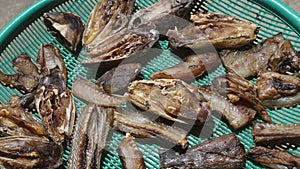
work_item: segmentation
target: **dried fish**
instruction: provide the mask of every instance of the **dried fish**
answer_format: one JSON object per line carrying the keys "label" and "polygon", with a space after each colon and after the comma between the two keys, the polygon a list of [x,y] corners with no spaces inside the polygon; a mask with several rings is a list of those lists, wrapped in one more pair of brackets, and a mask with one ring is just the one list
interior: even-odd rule
{"label": "dried fish", "polygon": [[231,69],[239,75],[244,78],[248,77],[255,76],[261,71],[265,70],[269,68],[274,71],[280,69],[281,65],[283,65],[284,60],[288,60],[296,55],[290,41],[284,39],[283,34],[278,34],[274,36],[265,40],[259,44],[247,50],[224,50],[220,52],[220,55],[224,66]]}
{"label": "dried fish", "polygon": [[218,55],[215,53],[206,53],[202,54],[198,54],[200,55],[194,54],[190,55],[183,60],[185,61],[174,66],[152,74],[150,76],[151,79],[181,79],[187,81],[193,80],[193,79],[202,75],[206,72],[209,72],[215,69],[219,66],[221,62],[219,59]]}
{"label": "dried fish", "polygon": [[85,46],[88,45],[88,49],[100,42],[108,36],[116,33],[127,24],[128,20],[127,20],[126,16],[131,14],[133,10],[135,0],[102,0],[104,1],[99,1],[95,6],[93,10],[90,15],[85,28],[82,41]]}
{"label": "dried fish", "polygon": [[146,169],[145,163],[144,160],[143,155],[138,149],[134,141],[134,139],[130,134],[126,134],[122,141],[119,145],[117,149],[117,151],[121,160],[123,168],[126,169]]}
{"label": "dried fish", "polygon": [[5,137],[0,138],[0,164],[6,168],[22,168],[26,169],[37,168],[51,169],[59,167],[62,163],[61,158],[63,154],[63,150],[62,146],[41,138],[37,137],[15,136],[11,136]]}
{"label": "dried fish", "polygon": [[278,150],[270,149],[263,147],[258,146],[260,147],[255,147],[248,151],[247,153],[247,157],[255,162],[260,164],[263,166],[273,169],[293,169],[300,168],[300,157],[293,155],[286,151],[282,150]]}
{"label": "dried fish", "polygon": [[46,132],[42,124],[38,123],[32,116],[32,115],[23,108],[21,106],[20,102],[20,98],[16,96],[12,96],[14,97],[11,97],[9,103],[6,105],[1,106],[0,111],[0,135],[3,136],[27,136],[46,137]]}
{"label": "dried fish", "polygon": [[81,41],[84,29],[83,24],[80,17],[78,15],[70,13],[62,12],[54,12],[50,13],[45,13],[43,17],[44,17],[44,21],[48,31],[64,46],[72,52],[76,52],[80,48],[81,44]]}
{"label": "dried fish", "polygon": [[252,130],[252,134],[254,139],[254,142],[259,145],[271,145],[271,144],[275,145],[279,145],[285,143],[293,143],[299,145],[300,143],[300,124],[277,124],[259,123],[255,123]]}
{"label": "dried fish", "polygon": [[187,150],[185,154],[178,155],[171,152],[167,152],[160,154],[160,168],[178,168],[187,169],[192,168],[211,169],[215,169],[219,168],[226,169],[235,169],[244,168],[245,164],[245,160],[244,156],[245,152],[244,147],[238,139],[234,134],[229,134],[214,139],[205,141]]}
{"label": "dried fish", "polygon": [[230,126],[234,128],[234,129],[238,129],[244,127],[248,124],[255,118],[256,112],[256,111],[247,107],[242,105],[234,104],[228,100],[218,93],[202,87],[199,87],[198,91],[208,102],[211,109],[213,111],[219,112],[221,114],[226,118]]}
{"label": "dried fish", "polygon": [[122,64],[117,67],[112,69],[108,71],[97,80],[96,84],[103,88],[105,92],[110,93],[118,92],[119,91],[127,87],[131,81],[133,81],[137,76],[141,70],[142,67],[141,64],[137,63],[130,63],[126,64]]}
{"label": "dried fish", "polygon": [[122,108],[115,110],[114,117],[114,121],[113,125],[114,129],[127,133],[129,133],[137,137],[145,137],[158,136],[166,139],[180,146],[184,149],[188,146],[187,137],[187,132],[181,129],[163,124],[161,123],[155,122],[151,120],[145,116],[139,113],[132,110],[126,109],[120,109]]}
{"label": "dried fish", "polygon": [[103,88],[88,80],[80,77],[77,77],[74,81],[72,87],[72,93],[77,97],[86,101],[90,103],[96,104],[100,106],[109,107],[115,107],[124,103],[127,101],[127,98],[123,96],[119,95],[111,95],[105,92]]}
{"label": "dried fish", "polygon": [[300,103],[300,77],[287,75],[278,73],[276,72],[264,71],[266,72],[261,72],[257,80],[257,87],[258,97],[262,100],[262,104],[270,108],[286,107],[293,106]]}
{"label": "dried fish", "polygon": [[231,103],[236,104],[240,104],[252,109],[256,110],[263,120],[269,123],[273,122],[272,121],[258,97],[256,92],[257,88],[254,84],[238,75],[232,70],[228,69],[225,76],[218,77],[213,80],[212,85],[213,91],[217,91],[219,93],[223,96],[225,96],[229,99]]}
{"label": "dried fish", "polygon": [[93,104],[90,104],[83,108],[79,115],[77,123],[75,128],[69,159],[68,168],[77,169],[90,168],[94,168],[101,169],[100,163],[102,152],[106,145],[106,141],[110,126],[112,122],[113,114],[113,109],[107,108],[99,107]]}
{"label": "dried fish", "polygon": [[141,26],[135,29],[125,29],[109,37],[104,41],[100,43],[94,48],[90,52],[85,53],[85,56],[89,56],[94,57],[81,62],[85,65],[93,63],[113,63],[118,62],[131,56],[136,53],[145,49],[151,48],[158,39],[159,37],[159,33],[156,29],[155,25],[151,23],[146,24]]}
{"label": "dried fish", "polygon": [[176,48],[180,47],[199,48],[206,46],[209,44],[211,44],[218,49],[229,48],[237,48],[248,44],[254,41],[258,32],[259,27],[253,23],[234,17],[229,16],[225,15],[208,12],[207,13],[199,12],[200,13],[191,16],[191,21],[193,25],[189,25],[181,30],[169,30],[167,33],[171,45]]}
{"label": "dried fish", "polygon": [[128,88],[128,96],[131,102],[135,105],[142,109],[158,115],[169,120],[175,121],[183,123],[194,124],[195,121],[199,121],[201,123],[205,122],[209,114],[206,110],[202,108],[200,101],[202,97],[198,93],[196,88],[188,84],[181,80],[177,79],[156,79],[154,80],[141,80],[132,82]]}

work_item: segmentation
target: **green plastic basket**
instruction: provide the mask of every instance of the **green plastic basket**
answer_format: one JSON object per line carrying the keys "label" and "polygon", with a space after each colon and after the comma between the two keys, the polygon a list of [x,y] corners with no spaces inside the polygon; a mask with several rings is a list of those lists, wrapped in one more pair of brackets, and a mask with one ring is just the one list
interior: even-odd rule
{"label": "green plastic basket", "polygon": [[[59,48],[67,66],[68,74],[68,87],[71,88],[74,78],[78,76],[86,77],[88,70],[79,64],[86,58],[80,55],[76,60],[69,51],[56,41],[54,37],[47,32],[41,17],[44,12],[55,11],[71,12],[79,15],[85,23],[97,0],[40,0],[20,14],[5,27],[0,33],[0,64],[1,70],[5,73],[14,73],[16,72],[10,63],[14,58],[23,52],[28,53],[33,60],[36,60],[37,51],[42,44],[50,43]],[[293,45],[296,50],[300,51],[300,15],[278,0],[200,0],[195,7],[195,10],[202,9],[239,17],[257,24],[261,27],[259,34],[259,41],[281,32],[283,33],[285,38],[291,40]],[[168,47],[168,42],[161,40],[160,44],[162,51],[157,57],[149,62],[147,66],[143,68],[142,72],[146,79],[150,73],[158,70],[165,66],[177,63],[170,56],[170,51]],[[237,132],[231,130],[226,123],[215,118],[216,126],[213,133],[209,139],[230,133],[235,132],[245,146],[247,152],[254,144],[251,134],[251,126]],[[123,135],[117,133],[113,133],[107,151],[102,158],[102,164],[103,168],[121,168],[121,164],[118,156],[115,151]],[[268,110],[274,122],[287,124],[300,123],[300,105],[292,108],[283,108],[272,111]],[[136,143],[144,155],[147,168],[158,168],[159,158],[158,154],[159,146],[155,144],[146,144]],[[18,91],[4,86],[0,85],[0,101],[6,103],[12,95],[21,95]],[[224,69],[221,67],[213,73],[201,79],[195,83],[199,85],[204,85],[209,84],[212,78],[219,75],[224,74]],[[137,0],[136,7],[141,8],[146,7],[158,1],[159,0]],[[191,147],[204,140],[189,134],[188,140]],[[278,147],[283,148],[296,155],[300,156],[300,148],[296,147],[292,149],[288,149],[284,147]],[[77,113],[86,104],[75,98]],[[245,168],[263,168],[247,160]],[[69,151],[69,147],[66,147],[64,157],[65,165],[68,158]],[[33,116],[39,120],[38,115]]]}

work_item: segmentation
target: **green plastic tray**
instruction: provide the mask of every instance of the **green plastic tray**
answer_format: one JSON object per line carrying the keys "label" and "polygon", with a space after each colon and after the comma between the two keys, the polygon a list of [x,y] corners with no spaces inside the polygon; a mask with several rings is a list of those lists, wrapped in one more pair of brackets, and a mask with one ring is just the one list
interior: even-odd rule
{"label": "green plastic tray", "polygon": [[[47,32],[41,17],[44,12],[55,11],[71,12],[80,15],[85,24],[90,13],[97,1],[95,0],[40,0],[20,14],[5,27],[0,33],[0,67],[3,72],[8,73],[16,73],[10,62],[22,52],[27,52],[35,61],[37,52],[41,44],[51,43],[60,49],[68,70],[68,87],[71,88],[74,78],[78,76],[85,77],[88,73],[86,69],[79,64],[85,57],[80,55],[76,60],[69,51],[57,42],[52,35]],[[259,35],[258,41],[274,35],[280,32],[284,34],[285,38],[291,40],[293,45],[296,50],[300,50],[300,15],[294,11],[283,3],[277,0],[199,0],[196,8],[202,8],[211,11],[218,12],[239,17],[258,24],[261,28]],[[149,62],[147,66],[141,70],[146,79],[149,74],[171,64],[175,64],[176,60],[170,57],[171,51],[167,48],[168,41],[160,41],[159,43],[162,50],[160,54],[154,59]],[[115,132],[112,135],[107,151],[102,158],[102,168],[121,168],[121,164],[118,156],[115,151],[122,138],[121,134]],[[268,110],[274,122],[287,124],[300,123],[300,105],[292,108],[283,108],[272,111]],[[147,168],[159,168],[158,164],[159,160],[158,151],[161,148],[155,144],[143,144],[137,143],[145,158]],[[254,144],[251,135],[251,126],[249,126],[241,131],[235,132],[244,145],[247,152]],[[215,119],[216,124],[212,135],[208,139],[234,132],[222,121]],[[21,95],[18,91],[4,86],[0,85],[0,102],[7,103],[11,95]],[[216,71],[194,83],[201,85],[209,84],[212,78],[219,75],[224,74],[224,69],[221,67]],[[137,0],[136,7],[141,8],[146,7],[158,1],[159,0]],[[187,138],[191,147],[204,140],[191,135]],[[79,100],[75,98],[77,113],[85,104]],[[300,156],[300,147],[286,150],[296,155]],[[248,160],[245,168],[262,168],[261,166],[257,166]],[[63,156],[65,167],[69,152],[69,147],[66,147],[64,156]],[[38,115],[33,116],[39,120]],[[285,147],[277,147],[285,149]]]}

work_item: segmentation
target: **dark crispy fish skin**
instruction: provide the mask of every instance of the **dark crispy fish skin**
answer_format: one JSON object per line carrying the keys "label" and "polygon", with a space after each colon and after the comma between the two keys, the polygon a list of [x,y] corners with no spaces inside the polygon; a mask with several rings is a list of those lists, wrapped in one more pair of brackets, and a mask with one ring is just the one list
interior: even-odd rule
{"label": "dark crispy fish skin", "polygon": [[183,130],[178,128],[165,125],[165,124],[154,122],[148,118],[139,113],[135,112],[131,110],[117,109],[114,114],[114,121],[113,125],[114,129],[127,133],[129,133],[137,137],[145,137],[158,136],[166,139],[179,145],[184,149],[188,146],[187,137],[187,132]]}
{"label": "dark crispy fish skin", "polygon": [[293,143],[299,145],[300,143],[300,124],[277,124],[259,123],[255,123],[252,130],[252,134],[254,139],[255,144],[260,145],[279,145],[285,143]]}
{"label": "dark crispy fish skin", "polygon": [[237,48],[248,44],[252,42],[256,39],[256,35],[258,31],[259,27],[256,25],[247,21],[239,19],[234,17],[208,12],[207,13],[199,12],[200,13],[191,16],[191,21],[193,25],[189,25],[181,30],[169,30],[166,35],[169,37],[170,43],[172,47],[176,48],[180,47],[199,48],[206,46],[208,43],[214,45],[217,49],[230,48]]}
{"label": "dark crispy fish skin", "polygon": [[60,43],[72,52],[76,52],[81,45],[81,43],[82,36],[84,29],[83,24],[80,17],[78,15],[70,13],[60,12],[54,12],[50,13],[45,13],[43,17],[44,18],[44,22],[47,29]]}
{"label": "dark crispy fish skin", "polygon": [[201,97],[197,91],[193,86],[188,84],[181,80],[177,79],[157,79],[153,80],[144,80],[136,81],[132,82],[128,88],[128,96],[131,102],[135,105],[142,109],[158,115],[169,120],[176,121],[183,123],[194,124],[195,121],[199,121],[201,123],[205,122],[209,114],[210,113],[202,108],[200,101]]}
{"label": "dark crispy fish skin", "polygon": [[16,96],[12,96],[14,97],[11,97],[9,102],[7,105],[3,105],[0,109],[0,135],[5,136],[29,136],[46,137],[46,132],[42,124],[38,123],[32,116],[32,115],[23,108],[21,106],[20,102],[20,98]]}
{"label": "dark crispy fish skin", "polygon": [[72,87],[72,93],[77,97],[86,101],[90,103],[96,104],[100,106],[109,107],[115,107],[124,103],[127,101],[127,98],[123,96],[115,95],[111,95],[105,92],[103,88],[100,87],[94,83],[89,81],[89,80],[79,77],[77,77],[74,81]]}
{"label": "dark crispy fish skin", "polygon": [[82,64],[85,65],[93,63],[111,63],[118,62],[131,56],[138,52],[152,47],[159,38],[159,33],[156,29],[155,25],[151,23],[147,23],[135,29],[130,29],[126,28],[103,41],[96,46],[90,51],[84,54],[88,56],[93,57],[83,61]]}
{"label": "dark crispy fish skin", "polygon": [[140,72],[142,67],[141,64],[137,63],[129,63],[127,64],[122,64],[117,67],[112,69],[108,71],[104,74],[98,79],[97,78],[96,84],[103,88],[107,93],[113,93],[121,90],[125,88],[129,85],[129,83],[135,79]]}
{"label": "dark crispy fish skin", "polygon": [[146,169],[145,163],[144,160],[143,155],[139,150],[134,141],[134,139],[130,134],[126,134],[126,135],[118,146],[117,151],[121,160],[122,166],[122,168],[127,169]]}
{"label": "dark crispy fish skin", "polygon": [[4,166],[8,168],[25,168],[23,169],[40,168],[51,169],[59,167],[62,163],[61,158],[63,154],[63,150],[62,146],[38,137],[13,136],[5,137],[0,138],[0,162]]}
{"label": "dark crispy fish skin", "polygon": [[119,29],[118,28],[118,26],[123,27],[127,22],[119,24],[114,25],[114,27],[110,27],[114,24],[118,22],[123,22],[122,20],[126,16],[132,13],[134,6],[134,4],[135,0],[102,0],[104,1],[99,1],[95,6],[89,17],[86,25],[85,28],[82,41],[84,45],[90,45],[96,39],[96,41],[103,39],[107,36],[114,34],[112,33],[108,33],[114,30],[113,28]]}
{"label": "dark crispy fish skin", "polygon": [[262,104],[270,108],[287,107],[295,105],[300,103],[300,77],[282,74],[275,72],[267,71],[265,71],[260,73],[256,83],[257,87],[258,97],[262,100]]}
{"label": "dark crispy fish skin", "polygon": [[289,168],[293,169],[300,168],[300,157],[293,155],[288,152],[283,150],[278,150],[270,149],[263,147],[259,146],[253,148],[247,152],[247,157],[253,161],[271,169],[278,169]]}
{"label": "dark crispy fish skin", "polygon": [[226,96],[232,103],[237,104],[241,104],[249,108],[256,110],[263,120],[269,123],[272,123],[272,121],[261,102],[257,95],[257,88],[254,84],[238,75],[232,70],[228,69],[225,76],[218,77],[213,79],[212,83],[212,87],[214,91],[216,91],[222,95]]}
{"label": "dark crispy fish skin", "polygon": [[215,69],[219,66],[221,62],[218,57],[216,53],[204,53],[206,54],[202,54],[198,55],[194,54],[187,56],[188,57],[183,60],[185,61],[174,66],[152,74],[150,76],[151,79],[179,79],[187,81],[193,80],[193,79],[202,75],[206,72],[207,72],[211,71]]}
{"label": "dark crispy fish skin", "polygon": [[215,169],[219,168],[228,169],[237,169],[244,168],[245,164],[245,160],[244,156],[245,152],[244,147],[238,139],[234,134],[228,134],[230,135],[225,135],[214,139],[203,142],[189,149],[185,154],[179,155],[169,152],[164,153],[160,154],[160,168],[178,168],[185,169],[192,168]]}
{"label": "dark crispy fish skin", "polygon": [[284,40],[283,34],[278,34],[274,36],[265,40],[259,44],[247,50],[224,50],[220,52],[221,59],[225,67],[229,68],[236,72],[240,76],[245,78],[248,77],[255,76],[261,71],[265,70],[269,68],[274,71],[279,69],[280,65],[282,65],[282,61],[287,60],[290,58],[295,56],[295,52],[289,40]]}
{"label": "dark crispy fish skin", "polygon": [[94,168],[101,169],[100,163],[102,152],[106,145],[106,141],[109,130],[112,122],[113,114],[113,109],[107,108],[99,107],[93,104],[90,104],[83,108],[79,115],[77,123],[75,129],[68,164],[68,168],[77,169],[90,168]]}

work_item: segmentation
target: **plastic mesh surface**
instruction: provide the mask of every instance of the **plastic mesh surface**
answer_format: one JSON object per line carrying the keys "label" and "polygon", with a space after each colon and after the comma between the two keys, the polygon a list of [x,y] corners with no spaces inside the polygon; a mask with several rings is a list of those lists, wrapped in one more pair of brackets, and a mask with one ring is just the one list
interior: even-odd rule
{"label": "plastic mesh surface", "polygon": [[[31,23],[22,33],[17,36],[1,54],[0,61],[1,70],[5,73],[11,74],[16,72],[13,68],[10,62],[21,53],[26,52],[35,62],[38,50],[42,44],[50,43],[59,48],[67,66],[68,74],[68,82],[67,86],[71,89],[73,80],[78,76],[87,77],[88,70],[79,64],[86,58],[80,55],[76,60],[69,51],[57,42],[52,35],[47,32],[45,27],[41,18],[38,18],[35,22]],[[259,34],[258,42],[262,40],[283,31],[285,38],[291,40],[296,50],[300,50],[300,39],[298,35],[280,19],[273,14],[248,0],[232,0],[228,1],[218,0],[212,0],[206,1],[200,0],[192,11],[205,10],[223,13],[229,15],[236,16],[255,23],[261,27]],[[158,43],[161,50],[142,70],[145,79],[149,79],[149,75],[166,67],[169,67],[179,62],[175,57],[171,57],[172,53],[168,46],[168,41],[161,41]],[[96,3],[96,0],[69,0],[50,11],[56,11],[71,12],[79,15],[85,24],[91,11]],[[235,132],[244,145],[247,152],[254,144],[251,134],[251,125],[244,129],[239,131],[232,131],[225,122],[214,118],[215,124],[214,131],[211,137],[206,139],[214,138],[229,133]],[[113,132],[111,137],[109,146],[102,156],[102,164],[103,168],[121,168],[120,160],[115,151],[120,142],[123,135],[117,132]],[[296,123],[300,123],[300,105],[292,108],[285,108],[274,110],[268,110],[274,122],[287,124]],[[159,168],[159,159],[158,152],[161,146],[154,144],[143,144],[138,142],[137,144],[144,156],[147,168]],[[194,82],[196,85],[208,85],[214,77],[222,75],[225,72],[223,67],[220,67],[212,73]],[[6,104],[9,99],[12,95],[22,95],[17,91],[5,86],[0,85],[0,101]],[[158,1],[159,0],[137,0],[136,4],[136,8],[144,8]],[[188,140],[191,147],[204,140],[189,134]],[[85,104],[75,97],[76,108],[78,113]],[[294,154],[300,156],[300,147],[296,147],[287,150]],[[263,168],[260,166],[256,166],[251,161],[246,161],[246,168]],[[66,147],[64,157],[65,167],[69,152],[69,147]],[[39,116],[34,113],[34,117],[39,120]],[[288,149],[284,147],[277,147],[280,149]]]}

